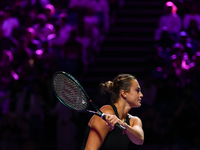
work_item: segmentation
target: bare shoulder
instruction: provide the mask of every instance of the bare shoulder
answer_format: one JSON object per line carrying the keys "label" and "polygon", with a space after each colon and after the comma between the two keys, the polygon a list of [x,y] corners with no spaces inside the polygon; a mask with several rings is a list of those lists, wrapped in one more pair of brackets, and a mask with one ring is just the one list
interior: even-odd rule
{"label": "bare shoulder", "polygon": [[130,124],[131,126],[138,125],[142,126],[142,122],[140,118],[136,116],[134,116],[130,114],[128,114],[128,116],[130,119]]}
{"label": "bare shoulder", "polygon": [[[93,115],[90,120],[88,124],[90,127],[101,124],[105,124],[105,121],[98,116],[97,115]],[[108,114],[115,114],[111,106],[109,105],[105,105],[100,108],[100,109],[103,113]]]}
{"label": "bare shoulder", "polygon": [[115,113],[113,109],[110,105],[105,105],[100,108],[100,109],[103,113],[110,114],[114,115]]}

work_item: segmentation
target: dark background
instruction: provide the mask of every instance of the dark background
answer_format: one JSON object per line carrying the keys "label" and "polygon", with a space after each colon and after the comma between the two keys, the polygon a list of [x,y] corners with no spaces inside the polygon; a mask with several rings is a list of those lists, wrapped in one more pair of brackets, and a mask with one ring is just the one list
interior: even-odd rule
{"label": "dark background", "polygon": [[[44,1],[36,0],[35,2],[30,0],[8,0],[6,1],[0,1],[0,27],[1,27],[0,38],[0,150],[61,150],[63,149],[76,150],[80,149],[83,139],[87,123],[91,115],[84,113],[78,113],[73,111],[61,104],[55,96],[51,88],[51,78],[56,71],[62,70],[70,73],[78,79],[86,90],[88,94],[99,107],[110,102],[109,95],[100,95],[99,88],[99,84],[104,81],[111,80],[120,73],[129,73],[135,75],[138,79],[144,96],[141,107],[131,110],[131,114],[140,117],[143,123],[143,127],[145,136],[145,140],[143,146],[130,145],[130,149],[149,150],[200,150],[200,133],[199,129],[200,121],[200,113],[199,108],[200,104],[199,51],[200,34],[198,24],[197,27],[185,29],[182,27],[176,36],[180,37],[181,31],[185,31],[187,35],[185,43],[181,43],[180,38],[172,39],[170,33],[163,32],[163,38],[155,39],[155,31],[158,29],[159,19],[164,13],[164,6],[166,1],[152,0],[154,1],[142,0],[126,0],[122,1],[114,0],[107,0],[108,4],[109,12],[104,14],[101,12],[90,12],[85,8],[76,7],[72,8],[69,7],[70,0],[49,0],[56,11],[51,13],[52,9],[46,6]],[[193,4],[197,6],[197,13],[199,15],[200,5],[198,0],[191,0],[175,1],[174,2],[178,9],[177,13],[183,21],[184,15],[190,13]],[[41,29],[37,27],[38,19],[37,21],[38,14],[46,15],[46,23],[49,23],[55,29],[50,32],[47,24]],[[84,20],[84,16],[93,14],[99,21],[97,25],[89,27]],[[186,60],[188,65],[193,65],[190,69],[177,68],[182,58],[183,51],[190,55]],[[65,25],[74,28],[65,33],[70,37],[63,43],[57,38],[60,30],[65,31]],[[64,26],[59,19],[61,13],[65,13],[67,16],[63,18]],[[183,49],[179,54],[176,50],[182,47],[176,43],[185,45]],[[43,34],[48,33],[49,37],[40,38],[39,34]],[[105,14],[109,16],[108,23],[103,19]],[[35,30],[36,35],[30,33],[31,29]],[[87,40],[76,40],[84,36]],[[110,26],[106,29],[105,22]],[[183,71],[178,75],[179,69]],[[85,51],[87,55],[83,57]],[[11,29],[10,34],[7,32]],[[29,35],[33,36],[32,40]],[[176,55],[175,59],[171,58]],[[90,44],[86,43],[90,40]]]}

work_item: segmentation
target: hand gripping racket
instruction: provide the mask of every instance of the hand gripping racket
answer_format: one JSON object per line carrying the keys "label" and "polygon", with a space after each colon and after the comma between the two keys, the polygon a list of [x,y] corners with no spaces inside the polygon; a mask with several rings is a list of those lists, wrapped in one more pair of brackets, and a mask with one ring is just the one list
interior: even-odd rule
{"label": "hand gripping racket", "polygon": [[[106,116],[93,102],[89,97],[83,88],[77,80],[71,75],[67,73],[62,71],[58,71],[53,75],[52,82],[52,87],[55,94],[58,99],[66,106],[74,110],[82,112],[87,112],[92,113],[100,117],[105,120]],[[126,133],[125,132],[125,128],[119,124],[118,123],[114,126],[118,129],[122,131],[122,134]],[[88,110],[88,107],[90,103],[94,108],[97,111]]]}

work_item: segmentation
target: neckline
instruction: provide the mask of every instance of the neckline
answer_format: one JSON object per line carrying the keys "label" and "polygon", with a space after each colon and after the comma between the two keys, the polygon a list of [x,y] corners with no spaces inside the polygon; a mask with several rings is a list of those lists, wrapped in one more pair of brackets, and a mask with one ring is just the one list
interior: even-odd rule
{"label": "neckline", "polygon": [[[111,105],[114,111],[116,116],[119,118],[119,115],[117,109],[115,105],[111,103],[110,105]],[[125,117],[124,122],[128,123],[129,125],[129,118],[127,113],[126,119]]]}

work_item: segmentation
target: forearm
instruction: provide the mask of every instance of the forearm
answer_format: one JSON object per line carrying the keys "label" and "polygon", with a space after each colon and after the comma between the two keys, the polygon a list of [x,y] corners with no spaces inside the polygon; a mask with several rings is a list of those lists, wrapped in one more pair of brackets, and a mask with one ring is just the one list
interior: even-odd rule
{"label": "forearm", "polygon": [[126,129],[126,133],[130,140],[134,143],[138,145],[142,145],[144,141],[144,133],[142,129],[138,126],[134,126],[132,127],[129,125],[125,123],[123,125]]}

